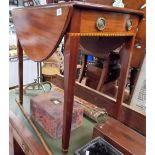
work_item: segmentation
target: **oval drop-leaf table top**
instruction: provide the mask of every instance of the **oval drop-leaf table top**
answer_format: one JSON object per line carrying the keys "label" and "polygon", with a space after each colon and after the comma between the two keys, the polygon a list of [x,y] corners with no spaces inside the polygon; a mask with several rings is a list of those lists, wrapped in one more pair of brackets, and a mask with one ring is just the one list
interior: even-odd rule
{"label": "oval drop-leaf table top", "polygon": [[68,25],[69,20],[70,21],[72,9],[71,9],[70,5],[62,5],[61,8],[57,5],[49,5],[51,6],[44,5],[46,6],[29,7],[25,8],[21,8],[12,10],[13,21],[16,29],[17,36],[24,51],[27,55],[29,57],[34,61],[42,61],[46,59],[52,55],[55,51],[62,39]]}
{"label": "oval drop-leaf table top", "polygon": [[[39,6],[21,8],[13,9],[12,12],[13,20],[15,27],[17,35],[17,37],[24,51],[27,55],[29,57],[34,61],[42,61],[50,57],[55,51],[62,39],[68,28],[74,9],[78,8],[83,9],[89,9],[100,10],[111,12],[123,13],[128,14],[135,14],[139,16],[143,16],[143,12],[135,10],[123,8],[114,8],[114,7],[95,4],[83,2],[68,2],[64,3],[56,4],[51,4]],[[116,42],[119,44],[121,43]]]}

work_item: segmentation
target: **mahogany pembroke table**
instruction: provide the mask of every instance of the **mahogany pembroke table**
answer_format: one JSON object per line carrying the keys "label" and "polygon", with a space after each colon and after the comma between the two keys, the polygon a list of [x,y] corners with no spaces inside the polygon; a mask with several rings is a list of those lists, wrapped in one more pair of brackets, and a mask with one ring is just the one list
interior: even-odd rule
{"label": "mahogany pembroke table", "polygon": [[68,3],[51,4],[40,6],[31,7],[14,9],[12,13],[17,35],[18,40],[19,72],[19,98],[21,105],[23,102],[23,51],[33,60],[38,62],[46,59],[50,57],[55,51],[64,36],[65,36],[64,67],[64,103],[62,149],[64,153],[68,153],[70,135],[74,93],[75,78],[76,72],[77,55],[79,44],[86,50],[87,54],[91,54],[95,56],[101,57],[105,53],[113,50],[123,45],[122,51],[122,56],[121,63],[122,67],[119,80],[118,91],[116,100],[111,98],[105,97],[105,102],[111,102],[116,105],[114,110],[116,120],[120,117],[121,106],[124,94],[124,90],[125,86],[132,53],[132,51],[137,31],[137,27],[140,20],[143,16],[143,12],[135,10],[123,8],[115,8],[110,6],[106,6],[102,5],[83,2],[66,2]]}

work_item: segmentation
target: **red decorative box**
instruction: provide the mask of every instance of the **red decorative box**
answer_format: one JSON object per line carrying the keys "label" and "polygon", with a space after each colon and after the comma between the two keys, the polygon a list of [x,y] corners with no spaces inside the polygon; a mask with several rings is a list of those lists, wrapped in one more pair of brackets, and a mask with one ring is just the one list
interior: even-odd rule
{"label": "red decorative box", "polygon": [[[53,138],[60,138],[62,135],[63,117],[63,108],[64,98],[63,93],[55,91],[50,91],[52,92],[48,93],[36,96],[36,97],[31,98],[30,103],[31,115],[34,120],[38,122],[38,123],[45,131],[45,132]],[[71,130],[75,129],[81,126],[83,121],[83,109],[78,102],[74,101],[73,112],[72,122],[72,126]]]}

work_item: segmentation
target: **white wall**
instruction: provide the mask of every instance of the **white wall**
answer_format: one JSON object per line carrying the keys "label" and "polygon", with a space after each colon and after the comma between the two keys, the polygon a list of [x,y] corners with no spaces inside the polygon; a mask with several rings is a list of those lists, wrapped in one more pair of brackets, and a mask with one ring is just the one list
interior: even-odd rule
{"label": "white wall", "polygon": [[[23,81],[24,85],[34,82],[34,79],[38,78],[37,77],[37,63],[27,58],[25,59],[24,57],[23,66]],[[9,63],[9,87],[17,86],[18,84],[18,58],[16,57],[12,58],[10,58]]]}

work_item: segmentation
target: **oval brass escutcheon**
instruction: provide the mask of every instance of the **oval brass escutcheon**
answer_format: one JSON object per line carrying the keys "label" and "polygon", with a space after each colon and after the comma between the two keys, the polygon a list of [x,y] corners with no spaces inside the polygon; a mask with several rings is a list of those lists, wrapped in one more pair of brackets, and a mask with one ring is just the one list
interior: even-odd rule
{"label": "oval brass escutcheon", "polygon": [[96,26],[99,31],[102,31],[105,27],[106,23],[104,18],[103,17],[99,17],[96,22]]}
{"label": "oval brass escutcheon", "polygon": [[126,24],[126,28],[128,31],[131,30],[132,26],[132,20],[130,19],[128,19]]}

